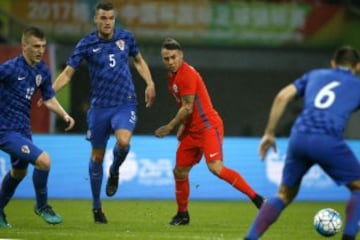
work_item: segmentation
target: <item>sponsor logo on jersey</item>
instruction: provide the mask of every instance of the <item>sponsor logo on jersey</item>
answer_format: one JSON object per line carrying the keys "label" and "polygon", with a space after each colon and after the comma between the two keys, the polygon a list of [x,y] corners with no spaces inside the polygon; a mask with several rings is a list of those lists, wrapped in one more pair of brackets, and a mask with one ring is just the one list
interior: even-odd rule
{"label": "sponsor logo on jersey", "polygon": [[25,76],[18,76],[18,80],[21,81],[25,79],[27,77]]}
{"label": "sponsor logo on jersey", "polygon": [[95,53],[99,52],[101,49],[102,48],[94,48],[91,50]]}

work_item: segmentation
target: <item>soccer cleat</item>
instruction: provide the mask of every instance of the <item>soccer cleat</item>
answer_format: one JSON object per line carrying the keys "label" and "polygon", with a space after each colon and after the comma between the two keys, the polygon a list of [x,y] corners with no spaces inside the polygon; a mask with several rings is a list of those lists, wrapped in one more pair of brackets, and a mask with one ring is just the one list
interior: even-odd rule
{"label": "soccer cleat", "polygon": [[119,174],[112,174],[110,170],[109,175],[109,177],[106,184],[106,195],[110,197],[114,195],[117,191],[119,182]]}
{"label": "soccer cleat", "polygon": [[0,212],[0,228],[11,228],[11,225],[7,222],[5,213],[4,212]]}
{"label": "soccer cleat", "polygon": [[57,224],[62,223],[63,220],[62,217],[55,213],[51,206],[49,205],[45,205],[44,207],[38,208],[35,207],[34,210],[35,214],[36,214],[43,218],[43,220],[49,224]]}
{"label": "soccer cleat", "polygon": [[175,226],[181,225],[185,225],[189,224],[190,220],[190,217],[187,211],[185,212],[178,212],[172,219],[169,224]]}
{"label": "soccer cleat", "polygon": [[251,199],[252,201],[258,209],[260,209],[262,205],[266,200],[267,199],[262,196],[258,194],[256,194],[255,198]]}
{"label": "soccer cleat", "polygon": [[107,224],[107,222],[108,222],[104,213],[101,208],[99,209],[93,209],[94,222],[100,224]]}

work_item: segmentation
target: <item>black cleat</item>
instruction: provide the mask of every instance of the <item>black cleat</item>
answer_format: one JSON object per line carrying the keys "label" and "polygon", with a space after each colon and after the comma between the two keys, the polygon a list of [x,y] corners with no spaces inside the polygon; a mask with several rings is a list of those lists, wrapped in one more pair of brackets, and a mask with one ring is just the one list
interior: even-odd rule
{"label": "black cleat", "polygon": [[101,208],[99,209],[93,209],[94,222],[98,224],[107,224],[108,222],[106,218],[104,213]]}
{"label": "black cleat", "polygon": [[255,198],[251,199],[252,201],[259,210],[263,204],[266,200],[267,199],[262,196],[258,194],[256,194]]}
{"label": "black cleat", "polygon": [[188,225],[190,221],[190,217],[187,211],[185,212],[179,212],[174,216],[169,224],[174,226],[183,225]]}
{"label": "black cleat", "polygon": [[119,174],[115,174],[113,175],[110,171],[109,173],[109,177],[106,184],[106,195],[110,197],[114,195],[117,191],[119,182]]}

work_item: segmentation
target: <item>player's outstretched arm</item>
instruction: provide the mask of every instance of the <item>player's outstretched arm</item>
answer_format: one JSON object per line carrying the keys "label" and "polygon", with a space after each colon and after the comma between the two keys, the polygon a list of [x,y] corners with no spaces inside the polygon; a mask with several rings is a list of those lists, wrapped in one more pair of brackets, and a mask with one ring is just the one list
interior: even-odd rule
{"label": "player's outstretched arm", "polygon": [[194,103],[195,95],[188,95],[182,97],[182,105],[179,109],[175,117],[167,124],[163,126],[162,126],[155,131],[155,136],[160,137],[160,138],[165,136],[169,134],[175,127],[183,123],[186,118],[192,113]]}
{"label": "player's outstretched arm", "polygon": [[57,92],[63,88],[63,87],[69,83],[75,71],[75,69],[68,65],[69,66],[66,66],[64,70],[61,72],[52,85],[55,91],[56,92]]}
{"label": "player's outstretched arm", "polygon": [[56,98],[57,97],[54,97],[50,99],[43,102],[46,107],[50,110],[54,112],[61,117],[64,121],[68,123],[68,127],[64,129],[67,131],[71,130],[74,126],[75,124],[75,120],[65,111]]}
{"label": "player's outstretched arm", "polygon": [[149,68],[146,62],[140,53],[134,58],[134,63],[135,67],[142,78],[143,78],[147,85],[145,91],[145,99],[146,107],[150,107],[154,104],[156,94],[155,89],[155,85],[152,79],[151,73]]}
{"label": "player's outstretched arm", "polygon": [[262,160],[264,159],[267,152],[269,148],[273,148],[276,152],[275,136],[276,128],[280,119],[282,116],[289,102],[290,102],[295,98],[297,90],[294,84],[290,84],[285,87],[279,91],[273,102],[265,131],[264,135],[261,141],[259,148],[259,154]]}

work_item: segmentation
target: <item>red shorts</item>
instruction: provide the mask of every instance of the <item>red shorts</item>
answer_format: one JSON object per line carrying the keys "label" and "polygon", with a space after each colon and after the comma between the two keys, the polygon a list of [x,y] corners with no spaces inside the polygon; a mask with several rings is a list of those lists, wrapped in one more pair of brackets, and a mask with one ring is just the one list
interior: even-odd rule
{"label": "red shorts", "polygon": [[184,167],[189,167],[194,165],[198,163],[201,159],[203,154],[207,162],[215,160],[223,160],[223,155],[222,148],[224,132],[222,124],[220,126],[208,129],[205,129],[200,132],[184,132],[180,139],[180,142],[177,150],[176,157],[176,165]]}

